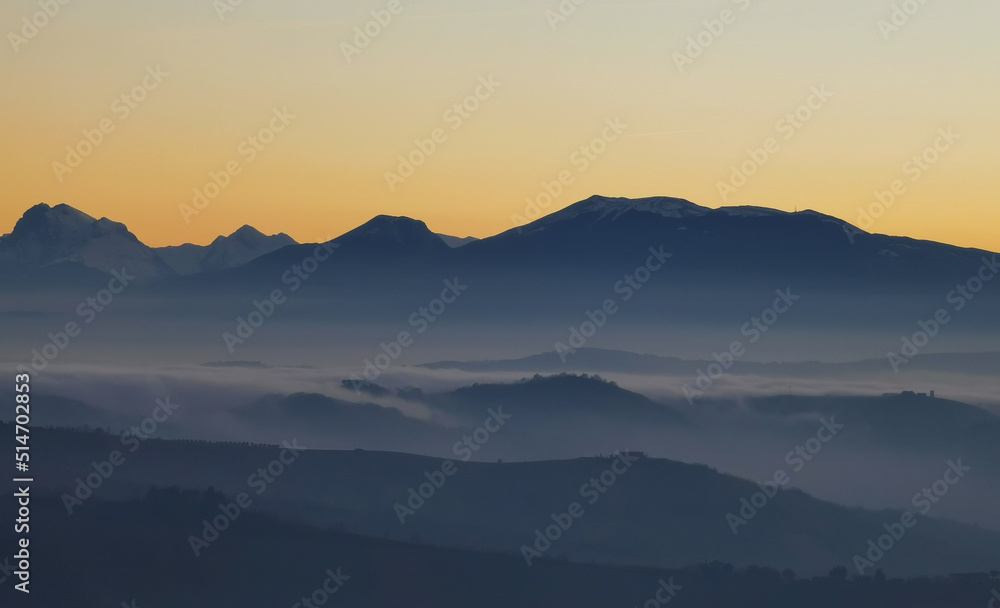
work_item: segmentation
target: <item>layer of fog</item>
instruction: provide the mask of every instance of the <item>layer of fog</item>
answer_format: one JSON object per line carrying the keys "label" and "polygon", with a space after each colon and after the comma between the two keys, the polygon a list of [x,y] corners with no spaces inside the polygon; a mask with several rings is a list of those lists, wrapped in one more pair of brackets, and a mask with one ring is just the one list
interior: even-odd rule
{"label": "layer of fog", "polygon": [[[692,407],[681,395],[681,387],[694,379],[609,373],[601,376],[685,413],[694,425],[652,428],[615,423],[612,417],[604,423],[548,417],[536,428],[518,428],[515,421],[474,455],[477,460],[532,460],[569,458],[630,449],[685,462],[700,463],[759,482],[770,480],[779,469],[792,473],[787,454],[810,439],[822,424],[818,417],[780,417],[761,414],[739,406],[742,398],[791,393],[798,395],[875,395],[907,389],[936,390],[939,397],[991,405],[1000,402],[1000,388],[996,379],[950,374],[904,373],[847,380],[726,376],[718,379],[705,396],[733,400],[735,407],[721,412]],[[360,370],[355,368],[170,366],[131,368],[85,365],[59,365],[33,377],[36,414],[45,408],[46,395],[76,400],[93,408],[114,432],[139,423],[153,412],[160,398],[181,406],[156,432],[158,437],[274,443],[289,439],[284,430],[254,423],[239,413],[265,397],[309,392],[357,405],[374,404],[400,412],[408,419],[422,424],[420,432],[390,426],[329,432],[300,426],[295,437],[313,449],[387,449],[454,458],[453,444],[467,434],[470,428],[456,428],[423,403],[389,394],[377,398],[342,385],[342,381]],[[844,435],[824,446],[823,452],[791,476],[791,485],[836,503],[873,508],[908,507],[914,494],[941,477],[948,462],[964,455],[909,450],[875,444],[851,430],[850,421],[839,421],[847,425]],[[1000,501],[997,471],[979,470],[934,508],[933,514],[1000,529],[1000,517],[992,506]],[[389,390],[417,386],[426,393],[440,393],[477,383],[518,381],[525,373],[473,373],[400,366],[390,368],[375,379]],[[0,373],[13,374],[8,365]]]}

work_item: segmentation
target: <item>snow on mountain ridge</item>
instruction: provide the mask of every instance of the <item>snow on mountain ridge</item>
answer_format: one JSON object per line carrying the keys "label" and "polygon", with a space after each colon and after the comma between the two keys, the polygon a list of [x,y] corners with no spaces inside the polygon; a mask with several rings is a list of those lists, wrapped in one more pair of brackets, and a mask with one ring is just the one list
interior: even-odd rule
{"label": "snow on mountain ridge", "polygon": [[637,199],[617,198],[594,196],[547,216],[554,221],[564,220],[595,213],[599,214],[595,220],[599,221],[608,217],[613,221],[626,212],[632,211],[653,213],[665,217],[678,218],[697,215],[704,215],[712,210],[683,199],[668,197],[652,197]]}
{"label": "snow on mountain ridge", "polygon": [[229,235],[216,237],[209,246],[201,246],[190,244],[160,248],[156,250],[178,274],[184,275],[195,274],[199,272],[224,270],[245,264],[259,257],[287,246],[298,243],[285,233],[268,236],[251,226],[244,225]]}
{"label": "snow on mountain ridge", "polygon": [[19,219],[11,233],[0,237],[0,261],[21,269],[40,268],[58,263],[71,262],[105,272],[120,271],[124,268],[140,281],[174,275],[173,271],[154,251],[139,241],[123,224],[104,218],[99,220],[63,203],[54,207],[42,203],[32,207]]}

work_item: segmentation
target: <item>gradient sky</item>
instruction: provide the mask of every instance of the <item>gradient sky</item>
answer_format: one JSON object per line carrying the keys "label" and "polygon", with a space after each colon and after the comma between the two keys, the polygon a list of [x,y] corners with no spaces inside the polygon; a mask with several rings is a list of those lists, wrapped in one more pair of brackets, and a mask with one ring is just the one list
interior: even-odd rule
{"label": "gradient sky", "polygon": [[[72,0],[15,53],[9,32],[21,33],[23,19],[41,10],[34,0],[6,0],[0,7],[6,46],[0,51],[2,151],[0,155],[0,232],[8,232],[25,209],[38,202],[63,203],[126,223],[139,238],[153,247],[184,242],[204,243],[247,222],[268,233],[285,232],[302,242],[332,238],[380,213],[421,218],[436,232],[484,237],[510,228],[547,181],[570,169],[575,179],[546,212],[590,196],[682,196],[702,205],[753,204],[788,210],[812,208],[857,223],[858,209],[901,178],[907,191],[869,230],[1000,251],[998,190],[1000,143],[1000,2],[930,0],[886,41],[877,24],[894,10],[892,0],[795,1],[751,0],[682,1],[588,0],[553,30],[544,11],[557,9],[560,0],[399,0],[404,10],[349,64],[340,46],[390,0],[245,0],[221,20],[212,0]],[[384,174],[439,126],[448,138],[414,175],[390,192]],[[724,204],[717,185],[769,137],[776,137],[781,149]],[[682,73],[672,57],[726,8],[737,19]],[[606,120],[618,116],[629,128],[583,173],[569,160],[574,150],[601,134]],[[776,121],[805,102],[813,85],[825,85],[835,96],[787,140],[776,131]],[[116,127],[73,172],[57,180],[53,165],[106,117]],[[242,169],[207,207],[184,222],[179,208],[232,160]],[[902,164],[934,142],[938,129],[950,127],[962,137],[914,182]],[[267,126],[275,108],[286,108],[297,117],[251,162],[237,150],[241,142]],[[456,131],[443,115],[489,75],[502,84]],[[171,74],[124,118],[112,107],[118,97],[142,83],[147,67],[156,66]]]}

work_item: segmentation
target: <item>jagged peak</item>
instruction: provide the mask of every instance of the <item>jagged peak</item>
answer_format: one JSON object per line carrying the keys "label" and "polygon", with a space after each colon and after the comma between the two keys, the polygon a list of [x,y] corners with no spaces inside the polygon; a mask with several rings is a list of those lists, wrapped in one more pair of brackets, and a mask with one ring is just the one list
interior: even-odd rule
{"label": "jagged peak", "polygon": [[248,224],[245,224],[230,234],[229,237],[249,235],[256,236],[266,236],[266,235],[254,227]]}
{"label": "jagged peak", "polygon": [[45,203],[39,203],[26,210],[15,226],[14,230],[23,229],[43,222],[48,224],[89,225],[99,221],[91,216],[67,204],[58,204],[52,207]]}

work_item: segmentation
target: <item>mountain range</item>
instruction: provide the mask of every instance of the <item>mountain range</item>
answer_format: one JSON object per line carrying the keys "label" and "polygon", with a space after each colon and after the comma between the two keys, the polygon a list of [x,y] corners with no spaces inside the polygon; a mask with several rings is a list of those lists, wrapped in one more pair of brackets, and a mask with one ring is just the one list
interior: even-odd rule
{"label": "mountain range", "polygon": [[[570,367],[574,372],[672,375],[686,377],[695,377],[699,370],[714,364],[714,360],[693,360],[616,350],[583,347],[575,350]],[[774,362],[742,361],[726,371],[731,375],[753,375],[765,377],[842,377],[861,374],[876,374],[885,370],[886,362],[884,358],[844,362],[797,361],[793,362]],[[513,359],[462,361],[435,361],[419,366],[433,370],[457,370],[474,373],[505,372],[538,373],[565,372],[568,366],[555,350]],[[973,352],[969,353],[928,353],[914,356],[908,365],[908,371],[954,372],[969,375],[990,375],[1000,368],[1000,352]]]}
{"label": "mountain range", "polygon": [[[166,278],[216,272],[242,266],[260,257],[297,243],[294,239],[283,233],[268,236],[247,224],[227,236],[219,236],[208,245],[186,244],[154,248],[143,244],[125,225],[106,218],[96,219],[66,204],[52,206],[42,203],[28,209],[9,234],[0,236],[0,267],[9,270],[35,270],[58,265],[77,265],[104,273],[120,270],[124,267],[142,283]],[[422,225],[400,218],[383,226],[379,220],[340,237],[347,243],[369,239],[384,247],[398,241],[412,246],[420,241],[431,247],[456,248],[478,240],[472,237],[463,238],[432,234]]]}
{"label": "mountain range", "polygon": [[[358,330],[411,326],[412,315],[435,300],[445,280],[469,286],[432,331],[436,340],[472,344],[467,338],[476,332],[489,341],[492,360],[567,344],[594,312],[607,304],[613,311],[603,323],[616,327],[588,346],[674,354],[701,361],[745,334],[741,329],[770,306],[777,290],[800,302],[781,318],[781,331],[767,334],[768,347],[778,349],[775,333],[837,330],[830,340],[784,344],[781,359],[815,358],[839,342],[836,358],[873,358],[900,347],[899,336],[910,335],[941,308],[955,315],[933,349],[955,352],[995,350],[997,291],[987,280],[975,296],[959,297],[955,291],[997,265],[998,254],[928,241],[866,233],[837,218],[810,211],[792,213],[758,207],[707,208],[678,198],[621,199],[595,196],[524,225],[480,240],[454,239],[434,233],[422,220],[381,215],[323,244],[297,244],[285,235],[266,236],[247,226],[206,246],[146,247],[124,226],[106,219],[96,220],[65,205],[32,207],[0,243],[0,275],[36,318],[43,309],[58,317],[107,284],[109,272],[125,268],[142,283],[121,297],[133,305],[114,305],[105,316],[116,318],[119,353],[148,349],[149,344],[177,343],[203,361],[237,354],[219,350],[220,339],[260,298],[276,293],[290,301],[239,356],[282,363],[312,363],[333,348],[351,352],[350,359],[386,337]],[[37,318],[38,327],[22,329],[27,343],[12,350],[30,353],[37,335],[46,335],[55,319]],[[275,357],[270,338],[296,334],[295,348]],[[427,350],[422,362],[449,357],[448,347],[432,353]],[[859,340],[845,343],[841,329],[858,332]],[[677,338],[695,331],[705,345]],[[45,300],[31,300],[33,294],[45,292]]]}
{"label": "mountain range", "polygon": [[[739,570],[717,561],[678,569],[627,567],[542,558],[528,569],[520,555],[422,545],[415,534],[403,542],[350,533],[342,526],[325,529],[251,510],[242,513],[231,529],[195,560],[180,540],[229,498],[217,491],[151,489],[139,500],[94,503],[70,517],[55,496],[33,496],[34,517],[41,525],[32,539],[33,561],[42,582],[55,582],[31,589],[38,605],[95,608],[120,605],[155,608],[215,608],[225,606],[337,605],[345,608],[427,606],[438,608],[547,608],[554,605],[594,608],[613,606],[655,606],[660,598],[669,598],[671,608],[713,608],[738,604],[747,608],[782,608],[791,606],[875,608],[898,605],[913,608],[983,608],[997,582],[987,573],[907,580],[887,579],[879,574],[850,580],[844,568],[823,577],[798,577],[796,571],[754,567]],[[337,592],[325,602],[312,602],[307,591],[323,584]],[[141,568],[150,555],[176,557],[168,567]],[[0,532],[4,542],[15,543],[13,532]],[[280,559],[282,576],[275,576],[275,561]]]}
{"label": "mountain range", "polygon": [[0,265],[15,270],[34,270],[61,264],[80,266],[102,272],[112,272],[127,266],[129,272],[142,280],[154,280],[174,275],[173,269],[151,248],[142,243],[123,224],[104,218],[98,220],[65,204],[52,207],[41,203],[26,211],[10,233],[0,237]]}
{"label": "mountain range", "polygon": [[163,247],[155,250],[178,275],[186,275],[223,270],[240,266],[260,256],[296,243],[294,239],[283,233],[270,236],[265,235],[249,225],[245,225],[228,236],[218,236],[208,247],[191,244]]}
{"label": "mountain range", "polygon": [[[866,232],[828,215],[750,207],[708,208],[677,198],[628,199],[593,197],[529,223],[480,240],[436,234],[421,220],[381,215],[325,243],[298,243],[285,234],[268,236],[247,225],[204,246],[148,247],[121,223],[91,217],[66,205],[32,207],[0,242],[0,278],[10,278],[0,313],[3,363],[32,365],[34,416],[32,469],[55,531],[62,516],[58,502],[127,441],[113,431],[134,426],[162,396],[183,406],[118,467],[76,516],[128,537],[128,524],[107,526],[125,510],[159,518],[181,494],[213,497],[148,539],[170,555],[189,552],[184,534],[249,485],[247,476],[279,455],[278,442],[296,439],[313,446],[280,476],[227,538],[243,542],[240,526],[259,525],[273,540],[290,519],[305,539],[324,528],[451,550],[472,550],[519,561],[535,536],[585,495],[580,486],[608,478],[614,450],[643,453],[573,524],[544,559],[599,563],[608,568],[675,569],[715,561],[817,575],[851,564],[902,517],[914,494],[964,465],[973,472],[931,510],[877,566],[893,577],[995,569],[1000,548],[997,517],[1000,417],[942,390],[943,381],[987,384],[995,375],[996,351],[998,297],[982,271],[998,261],[994,253]],[[929,333],[900,375],[881,356],[919,329]],[[136,275],[136,286],[99,299],[113,272]],[[981,288],[954,307],[952,293],[978,276]],[[791,484],[771,494],[766,484],[782,472]],[[684,381],[700,388],[698,397],[686,399],[676,389]],[[808,394],[792,395],[791,378],[807,379]],[[822,430],[844,429],[828,445]],[[102,427],[84,432],[43,426]],[[571,372],[614,374],[610,381]],[[862,387],[839,393],[848,380]],[[944,306],[956,320],[939,320]]]}
{"label": "mountain range", "polygon": [[[543,557],[658,568],[674,568],[717,560],[733,564],[791,568],[803,575],[820,575],[839,565],[853,567],[854,556],[866,552],[869,540],[885,533],[884,523],[900,521],[900,510],[873,511],[844,507],[816,499],[798,490],[783,490],[752,511],[742,504],[763,489],[756,483],[719,473],[706,467],[628,453],[628,467],[617,465],[615,482],[605,472],[619,459],[615,455],[542,462],[502,463],[451,461],[457,472],[421,501],[413,500],[409,492],[445,466],[441,459],[387,452],[305,450],[261,496],[254,495],[253,512],[270,513],[311,525],[349,529],[366,535],[402,539],[420,538],[426,544],[501,552],[526,559],[522,547],[535,543],[535,530],[547,526],[574,501],[582,503],[584,513]],[[99,497],[73,508],[74,512],[89,513],[103,501],[139,499],[151,487],[177,487],[185,491],[213,488],[231,498],[247,488],[247,474],[279,454],[277,446],[147,439],[100,487]],[[996,567],[1000,533],[921,515],[918,524],[906,533],[905,548],[887,552],[878,565],[891,575],[910,576],[989,570]],[[73,491],[77,477],[92,471],[90,463],[122,445],[115,435],[40,429],[34,439],[39,451],[34,491],[54,496]],[[197,533],[200,519],[216,515],[221,499],[208,504],[204,514],[191,518],[191,533]],[[734,535],[729,514],[741,513],[745,521]],[[174,550],[191,552],[184,535],[177,535]],[[602,492],[580,488],[603,478]],[[410,505],[411,512],[401,518],[397,504]]]}
{"label": "mountain range", "polygon": [[[530,223],[482,240],[435,234],[421,221],[403,217],[379,216],[331,241],[346,252],[379,253],[382,260],[410,258],[489,268],[549,267],[569,264],[598,270],[624,260],[634,265],[643,262],[642,251],[663,246],[675,257],[671,265],[682,275],[707,279],[709,274],[738,281],[766,274],[796,278],[814,278],[851,284],[869,280],[905,282],[950,278],[978,262],[988,252],[905,238],[870,234],[839,219],[812,211],[790,213],[761,207],[727,207],[713,209],[675,198],[624,199],[594,196]],[[0,264],[36,268],[59,263],[74,263],[106,273],[126,262],[145,280],[234,269],[258,260],[261,265],[299,255],[294,239],[284,234],[266,236],[248,225],[205,246],[188,244],[157,248],[145,246],[122,224],[104,218],[97,220],[67,205],[36,205],[25,212],[10,234],[0,237]]]}

